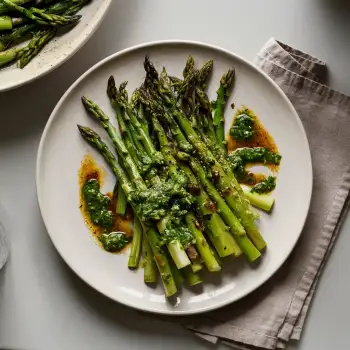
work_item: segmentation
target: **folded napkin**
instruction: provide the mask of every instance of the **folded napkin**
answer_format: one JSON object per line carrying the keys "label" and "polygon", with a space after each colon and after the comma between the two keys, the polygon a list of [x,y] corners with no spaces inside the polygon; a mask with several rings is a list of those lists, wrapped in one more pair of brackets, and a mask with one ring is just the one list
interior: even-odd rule
{"label": "folded napkin", "polygon": [[256,291],[238,302],[207,314],[179,319],[183,325],[209,341],[215,342],[219,340],[239,349],[250,349],[261,348],[268,349],[285,348],[290,339],[299,339],[312,298],[324,265],[338,233],[339,228],[349,206],[350,172],[350,98],[324,85],[327,69],[325,63],[307,54],[272,39],[270,39],[257,56],[256,64],[265,72],[281,87],[295,107],[304,125],[310,145],[314,175],[314,185],[311,206],[307,221],[297,247],[284,265],[269,281]]}

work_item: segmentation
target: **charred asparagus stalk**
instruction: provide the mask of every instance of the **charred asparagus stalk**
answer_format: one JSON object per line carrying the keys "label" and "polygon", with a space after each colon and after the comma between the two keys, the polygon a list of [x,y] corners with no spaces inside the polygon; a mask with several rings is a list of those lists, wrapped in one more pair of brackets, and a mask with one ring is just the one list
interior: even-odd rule
{"label": "charred asparagus stalk", "polygon": [[[176,294],[177,290],[168,259],[159,241],[159,236],[156,229],[153,225],[147,226],[144,222],[140,221],[143,225],[144,231],[148,238],[148,241],[150,245],[159,271],[164,285],[166,296],[169,297]],[[113,154],[102,140],[99,135],[90,128],[78,125],[79,130],[83,138],[90,144],[100,152],[113,171],[121,185],[127,197],[130,196],[134,189],[132,181],[129,180],[128,176],[116,160]],[[136,207],[133,212],[137,212]]]}

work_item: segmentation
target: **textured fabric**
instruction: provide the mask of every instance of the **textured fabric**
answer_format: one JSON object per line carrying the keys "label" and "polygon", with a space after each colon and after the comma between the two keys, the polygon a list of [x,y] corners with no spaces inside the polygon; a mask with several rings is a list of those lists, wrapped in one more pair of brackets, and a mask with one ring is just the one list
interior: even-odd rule
{"label": "textured fabric", "polygon": [[323,267],[335,240],[349,204],[350,174],[350,98],[324,85],[327,73],[327,68],[324,62],[271,38],[257,56],[256,64],[272,78],[287,95],[295,107],[304,125],[310,145],[314,175],[314,186],[310,211],[302,234],[296,248],[281,269],[266,283],[262,287],[239,302],[207,314],[181,319],[182,324],[207,340],[214,343],[219,340],[239,349],[252,349],[261,348],[268,349],[285,348],[290,339],[299,339],[309,307]]}

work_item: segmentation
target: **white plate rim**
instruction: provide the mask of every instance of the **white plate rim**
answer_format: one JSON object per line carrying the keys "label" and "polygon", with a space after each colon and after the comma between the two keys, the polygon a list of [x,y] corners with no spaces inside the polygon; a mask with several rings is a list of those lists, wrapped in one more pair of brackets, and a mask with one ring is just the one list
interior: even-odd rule
{"label": "white plate rim", "polygon": [[107,13],[109,8],[112,3],[112,0],[105,0],[101,3],[104,7],[102,15],[97,19],[96,25],[89,27],[85,34],[80,36],[81,39],[75,47],[68,51],[67,55],[60,55],[60,57],[53,61],[53,63],[46,68],[33,75],[29,79],[25,78],[21,80],[13,82],[8,83],[3,85],[0,84],[0,92],[8,91],[28,84],[46,75],[62,65],[72,57],[83,47],[96,31],[99,27]]}
{"label": "white plate rim", "polygon": [[181,40],[173,39],[171,40],[162,40],[152,41],[132,46],[117,52],[108,56],[94,65],[79,77],[67,90],[56,105],[49,118],[42,134],[38,149],[36,165],[36,179],[37,197],[42,218],[48,234],[53,244],[66,264],[87,284],[105,296],[114,301],[119,302],[115,297],[102,290],[98,286],[88,282],[82,277],[80,273],[69,264],[64,254],[58,247],[53,236],[51,236],[43,213],[41,197],[42,197],[39,181],[40,165],[46,136],[55,117],[57,112],[64,103],[66,98],[76,86],[94,71],[108,62],[118,57],[139,49],[148,48],[160,45],[179,45],[184,44],[197,46],[214,50],[232,57],[249,66],[257,73],[265,77],[275,88],[278,93],[283,99],[294,115],[302,133],[303,139],[307,148],[308,168],[308,176],[307,180],[309,190],[307,194],[307,209],[302,220],[302,225],[299,233],[295,237],[295,241],[291,244],[284,260],[270,273],[257,285],[252,288],[248,288],[233,300],[227,300],[211,306],[206,306],[201,309],[178,312],[175,308],[173,311],[150,308],[145,309],[133,305],[129,303],[123,303],[124,305],[144,312],[174,316],[179,316],[199,314],[215,310],[238,301],[251,293],[260,287],[270,279],[281,267],[290,255],[299,239],[305,224],[309,211],[311,202],[313,186],[313,172],[310,148],[305,129],[299,116],[293,105],[280,87],[264,72],[252,63],[240,56],[226,49],[204,42],[189,40]]}

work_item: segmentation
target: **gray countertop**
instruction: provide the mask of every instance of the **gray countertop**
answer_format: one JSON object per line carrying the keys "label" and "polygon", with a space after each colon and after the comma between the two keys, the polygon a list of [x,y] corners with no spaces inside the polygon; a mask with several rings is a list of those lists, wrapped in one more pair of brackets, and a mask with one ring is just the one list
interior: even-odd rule
{"label": "gray countertop", "polygon": [[[0,137],[0,200],[3,207],[3,214],[12,244],[11,257],[6,267],[0,274],[0,348],[31,350],[160,349],[211,349],[220,348],[208,344],[178,327],[149,320],[143,315],[110,301],[93,290],[75,276],[58,255],[47,234],[38,209],[35,184],[35,163],[37,149],[42,131],[53,108],[66,89],[87,69],[104,57],[127,47],[144,42],[162,39],[190,39],[207,42],[223,47],[251,60],[265,42],[272,36],[327,61],[329,65],[331,86],[350,95],[350,49],[348,37],[350,30],[350,5],[345,1],[319,0],[294,0],[290,1],[268,0],[216,0],[179,0],[175,1],[155,0],[114,0],[108,15],[96,34],[72,59],[51,74],[27,86],[0,95],[1,118]],[[347,250],[350,246],[350,218],[349,215],[321,279],[307,322],[303,337],[299,344],[293,344],[290,349],[307,350],[349,349],[350,344],[348,325],[350,285]]]}

